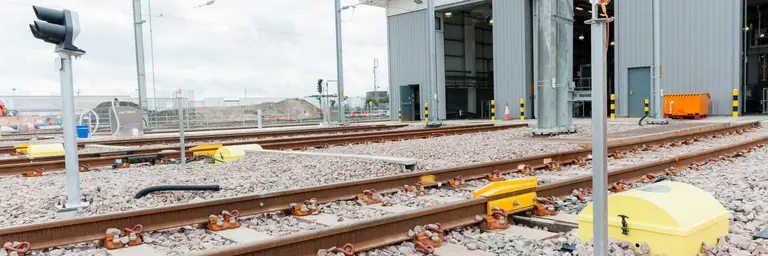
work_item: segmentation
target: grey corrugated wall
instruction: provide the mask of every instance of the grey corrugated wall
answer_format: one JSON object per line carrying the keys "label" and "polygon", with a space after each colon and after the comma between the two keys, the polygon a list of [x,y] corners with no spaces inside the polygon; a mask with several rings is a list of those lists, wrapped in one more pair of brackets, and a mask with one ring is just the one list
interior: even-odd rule
{"label": "grey corrugated wall", "polygon": [[505,102],[509,102],[511,116],[519,117],[519,100],[525,97],[526,115],[530,117],[530,109],[531,103],[529,97],[532,78],[532,72],[531,19],[531,0],[493,0],[493,46],[494,96],[496,103],[496,119],[503,119]]}
{"label": "grey corrugated wall", "polygon": [[389,69],[390,106],[392,110],[391,119],[398,120],[397,112],[400,102],[400,85],[420,84],[421,104],[420,108],[423,115],[423,103],[427,101],[427,95],[431,95],[426,85],[427,73],[427,33],[425,32],[426,24],[426,11],[422,10],[388,17],[388,47]]}
{"label": "grey corrugated wall", "polygon": [[652,16],[652,0],[633,0],[631,1],[614,1],[615,5],[615,51],[616,51],[614,84],[616,85],[616,92],[617,116],[628,116],[628,97],[627,72],[628,68],[649,66],[653,66],[653,35],[651,18]]}
{"label": "grey corrugated wall", "polygon": [[[729,115],[731,111],[731,91],[739,87],[740,80],[741,10],[742,1],[704,0],[675,0],[673,1],[661,1],[661,62],[663,69],[662,86],[665,94],[707,92],[712,96],[709,114],[718,115]],[[652,62],[652,25],[651,0],[633,0],[631,1],[616,1],[617,49],[619,53],[617,57],[617,73],[616,82],[624,99],[627,97],[626,82],[626,68],[641,65],[649,66]],[[627,115],[626,100],[617,100],[619,107],[619,115]]]}

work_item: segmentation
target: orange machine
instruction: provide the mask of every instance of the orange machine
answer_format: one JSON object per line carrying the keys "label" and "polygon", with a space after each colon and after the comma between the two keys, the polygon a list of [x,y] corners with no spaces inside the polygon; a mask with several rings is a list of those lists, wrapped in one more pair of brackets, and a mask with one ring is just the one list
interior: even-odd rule
{"label": "orange machine", "polygon": [[708,114],[708,110],[710,99],[709,93],[690,93],[688,94],[670,94],[664,95],[664,106],[662,107],[665,117],[676,119],[699,119],[706,118]]}

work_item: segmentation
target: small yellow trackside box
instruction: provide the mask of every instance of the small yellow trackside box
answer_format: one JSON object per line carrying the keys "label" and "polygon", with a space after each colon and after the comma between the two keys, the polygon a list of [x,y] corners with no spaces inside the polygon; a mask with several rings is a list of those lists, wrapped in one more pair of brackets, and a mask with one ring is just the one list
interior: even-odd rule
{"label": "small yellow trackside box", "polygon": [[262,150],[262,146],[255,144],[250,144],[246,145],[224,146],[218,149],[213,157],[217,159],[221,162],[227,162],[240,159],[245,156],[246,151],[257,151]]}
{"label": "small yellow trackside box", "polygon": [[205,145],[201,145],[190,148],[190,149],[193,153],[193,156],[207,155],[208,156],[214,156],[217,150],[223,146],[222,144],[203,144]]}
{"label": "small yellow trackside box", "polygon": [[[608,197],[608,236],[615,239],[628,241],[637,247],[644,242],[648,244],[651,253],[679,256],[696,255],[702,250],[702,243],[716,245],[719,236],[728,234],[728,226],[729,212],[718,201],[706,192],[694,186],[678,182],[665,181],[629,191],[613,194]],[[581,241],[587,241],[593,237],[593,205],[589,204],[578,216],[579,236]],[[622,232],[623,225],[621,215],[626,216],[626,235]]]}
{"label": "small yellow trackside box", "polygon": [[26,151],[26,155],[30,158],[42,157],[53,156],[61,156],[65,155],[64,145],[60,143],[53,144],[35,144],[29,145]]}

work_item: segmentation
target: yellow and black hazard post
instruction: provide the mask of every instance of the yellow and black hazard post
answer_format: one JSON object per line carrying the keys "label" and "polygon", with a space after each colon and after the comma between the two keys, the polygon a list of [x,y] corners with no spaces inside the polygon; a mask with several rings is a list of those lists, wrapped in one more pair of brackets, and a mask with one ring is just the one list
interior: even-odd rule
{"label": "yellow and black hazard post", "polygon": [[615,119],[615,94],[611,94],[610,97],[610,101],[609,116],[611,119]]}
{"label": "yellow and black hazard post", "polygon": [[648,117],[649,113],[649,99],[646,98],[644,101],[644,112],[646,117]]}
{"label": "yellow and black hazard post", "polygon": [[429,123],[429,116],[428,103],[423,104],[425,105],[425,111],[424,109],[425,117],[425,122]]}
{"label": "yellow and black hazard post", "polygon": [[525,120],[525,111],[524,102],[524,98],[521,98],[520,101],[520,120]]}
{"label": "yellow and black hazard post", "polygon": [[398,108],[398,116],[399,122],[402,122],[402,115],[401,110],[402,109]]}
{"label": "yellow and black hazard post", "polygon": [[733,92],[732,115],[732,117],[737,117],[739,116],[738,107],[739,107],[738,100],[738,89],[734,89]]}
{"label": "yellow and black hazard post", "polygon": [[495,100],[491,100],[491,120],[496,120],[495,113]]}

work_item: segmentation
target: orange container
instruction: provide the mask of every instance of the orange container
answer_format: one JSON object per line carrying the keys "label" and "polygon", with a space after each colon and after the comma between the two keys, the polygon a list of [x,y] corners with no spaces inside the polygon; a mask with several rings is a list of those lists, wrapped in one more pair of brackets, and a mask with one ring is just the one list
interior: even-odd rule
{"label": "orange container", "polygon": [[706,118],[708,114],[708,108],[710,100],[710,96],[709,93],[692,93],[690,94],[670,94],[664,95],[664,101],[663,112],[666,117],[675,118],[688,118],[697,119]]}

